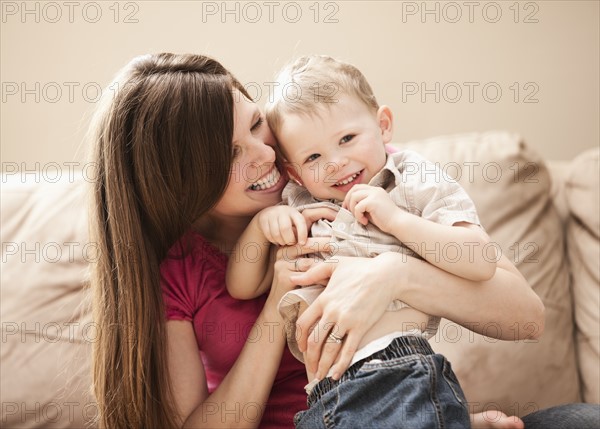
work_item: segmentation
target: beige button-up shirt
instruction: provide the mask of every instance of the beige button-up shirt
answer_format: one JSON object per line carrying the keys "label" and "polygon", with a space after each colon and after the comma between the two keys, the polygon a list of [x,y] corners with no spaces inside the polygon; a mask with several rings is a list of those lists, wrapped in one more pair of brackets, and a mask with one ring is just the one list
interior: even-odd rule
{"label": "beige button-up shirt", "polygon": [[[462,221],[480,225],[474,203],[458,183],[443,173],[439,167],[409,149],[388,155],[385,165],[370,181],[368,185],[381,187],[386,190],[395,204],[403,210],[436,223],[450,225]],[[334,247],[334,253],[318,252],[309,256],[324,260],[338,256],[374,257],[384,252],[397,252],[422,259],[413,249],[419,249],[419,243],[402,243],[394,236],[384,233],[371,223],[361,225],[349,211],[341,207],[342,201],[332,200],[323,201],[315,198],[304,188],[294,183],[290,182],[283,191],[283,203],[302,211],[307,208],[327,207],[339,212],[333,221],[319,220],[312,225],[310,234],[314,237],[330,237]],[[304,361],[295,341],[295,323],[298,317],[298,310],[302,301],[309,305],[314,301],[324,288],[316,285],[296,289],[287,293],[279,303],[279,310],[286,322],[286,332],[289,348],[297,359]],[[436,334],[440,318],[431,316],[423,334],[427,339]],[[395,311],[409,306],[400,300],[396,300],[388,306],[388,311]]]}

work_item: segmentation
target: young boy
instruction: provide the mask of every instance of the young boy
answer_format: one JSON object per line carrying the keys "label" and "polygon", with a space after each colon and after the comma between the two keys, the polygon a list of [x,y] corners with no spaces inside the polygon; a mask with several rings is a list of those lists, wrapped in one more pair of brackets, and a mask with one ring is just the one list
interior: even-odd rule
{"label": "young boy", "polygon": [[[325,206],[338,212],[334,221],[320,220],[311,225],[311,235],[330,237],[334,245],[334,253],[317,252],[317,256],[324,259],[337,256],[375,256],[383,252],[393,251],[421,258],[448,272],[472,280],[484,280],[493,277],[497,264],[481,251],[490,240],[480,226],[474,204],[463,189],[435,166],[412,151],[403,151],[387,155],[384,145],[392,141],[393,119],[388,106],[379,106],[366,79],[355,67],[324,56],[302,57],[279,73],[277,88],[281,91],[267,107],[267,121],[279,142],[292,180],[283,192],[283,204],[258,213],[238,242],[238,248],[265,243],[261,261],[230,258],[227,275],[228,292],[236,298],[249,299],[265,293],[272,282],[272,271],[269,267],[269,243],[284,245],[306,242],[307,234],[302,209]],[[416,427],[469,427],[469,418],[464,395],[447,359],[432,351],[427,340],[436,332],[440,320],[395,300],[381,319],[365,335],[347,371],[343,374],[308,374],[309,410],[298,413],[295,419],[296,426],[306,428],[325,427],[323,422],[334,421],[341,427]],[[300,313],[315,300],[323,287],[313,286],[288,292],[280,302],[280,311],[286,321],[289,348],[299,360],[304,361],[295,341],[295,322]],[[344,341],[344,333],[333,329],[327,338],[336,342]]]}

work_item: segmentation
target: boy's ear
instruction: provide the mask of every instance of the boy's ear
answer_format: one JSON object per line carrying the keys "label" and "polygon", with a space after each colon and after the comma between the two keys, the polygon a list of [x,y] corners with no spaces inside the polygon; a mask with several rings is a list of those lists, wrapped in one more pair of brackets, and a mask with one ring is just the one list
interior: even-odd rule
{"label": "boy's ear", "polygon": [[301,181],[300,169],[298,165],[294,163],[288,162],[286,162],[285,165],[286,170],[289,177],[300,186],[304,186],[302,180]]}
{"label": "boy's ear", "polygon": [[383,105],[378,109],[377,114],[377,121],[381,131],[384,144],[390,143],[393,137],[393,115],[391,109],[387,106]]}

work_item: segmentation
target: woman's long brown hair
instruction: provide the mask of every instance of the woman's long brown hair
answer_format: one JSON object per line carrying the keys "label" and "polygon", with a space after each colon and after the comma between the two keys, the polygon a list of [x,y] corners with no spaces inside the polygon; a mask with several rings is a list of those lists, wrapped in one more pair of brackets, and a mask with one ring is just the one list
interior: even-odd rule
{"label": "woman's long brown hair", "polygon": [[172,428],[179,425],[168,376],[165,317],[160,284],[159,265],[170,247],[205,213],[217,202],[227,185],[232,158],[233,114],[233,87],[243,91],[242,87],[221,64],[207,57],[196,55],[156,54],[136,58],[124,68],[110,90],[105,93],[90,129],[94,143],[93,160],[97,169],[92,191],[91,238],[98,251],[92,274],[93,310],[98,336],[93,345],[93,387],[98,406],[97,424],[101,428]]}

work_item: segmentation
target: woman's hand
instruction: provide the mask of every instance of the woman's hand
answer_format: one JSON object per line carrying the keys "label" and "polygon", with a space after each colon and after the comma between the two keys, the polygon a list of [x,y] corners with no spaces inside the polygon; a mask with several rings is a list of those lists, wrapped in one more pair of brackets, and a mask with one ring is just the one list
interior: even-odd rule
{"label": "woman's hand", "polygon": [[[277,305],[285,293],[294,288],[297,284],[290,280],[290,276],[307,270],[318,261],[314,258],[307,258],[303,256],[320,251],[326,251],[329,240],[328,238],[308,238],[305,243],[285,246],[273,247],[276,252],[272,257],[272,261],[274,261],[274,271],[273,282],[270,291],[269,298]],[[305,220],[307,232],[314,222],[321,219],[334,220],[337,212],[328,208],[313,208],[304,210],[301,214]],[[323,278],[310,284],[318,284],[327,285],[327,281]]]}
{"label": "woman's hand", "polygon": [[[294,245],[273,247],[276,249],[274,267],[274,272],[273,279],[267,302],[267,304],[277,306],[283,295],[298,285],[290,278],[293,276],[308,270],[319,261],[314,258],[306,258],[305,255],[314,253],[316,248],[322,250],[327,248],[329,241],[328,237],[321,237],[317,238],[308,238],[304,245]],[[312,284],[318,283],[324,285],[328,283],[324,280],[320,280]]]}
{"label": "woman's hand", "polygon": [[316,378],[320,379],[326,376],[330,368],[334,369],[332,378],[338,379],[347,368],[365,333],[379,320],[394,297],[394,288],[387,285],[390,281],[389,271],[381,266],[379,256],[374,258],[349,258],[337,257],[315,265],[303,273],[295,273],[291,279],[297,285],[327,284],[326,288],[297,321],[298,344],[301,351],[305,351],[305,362],[309,371],[316,373]]}

